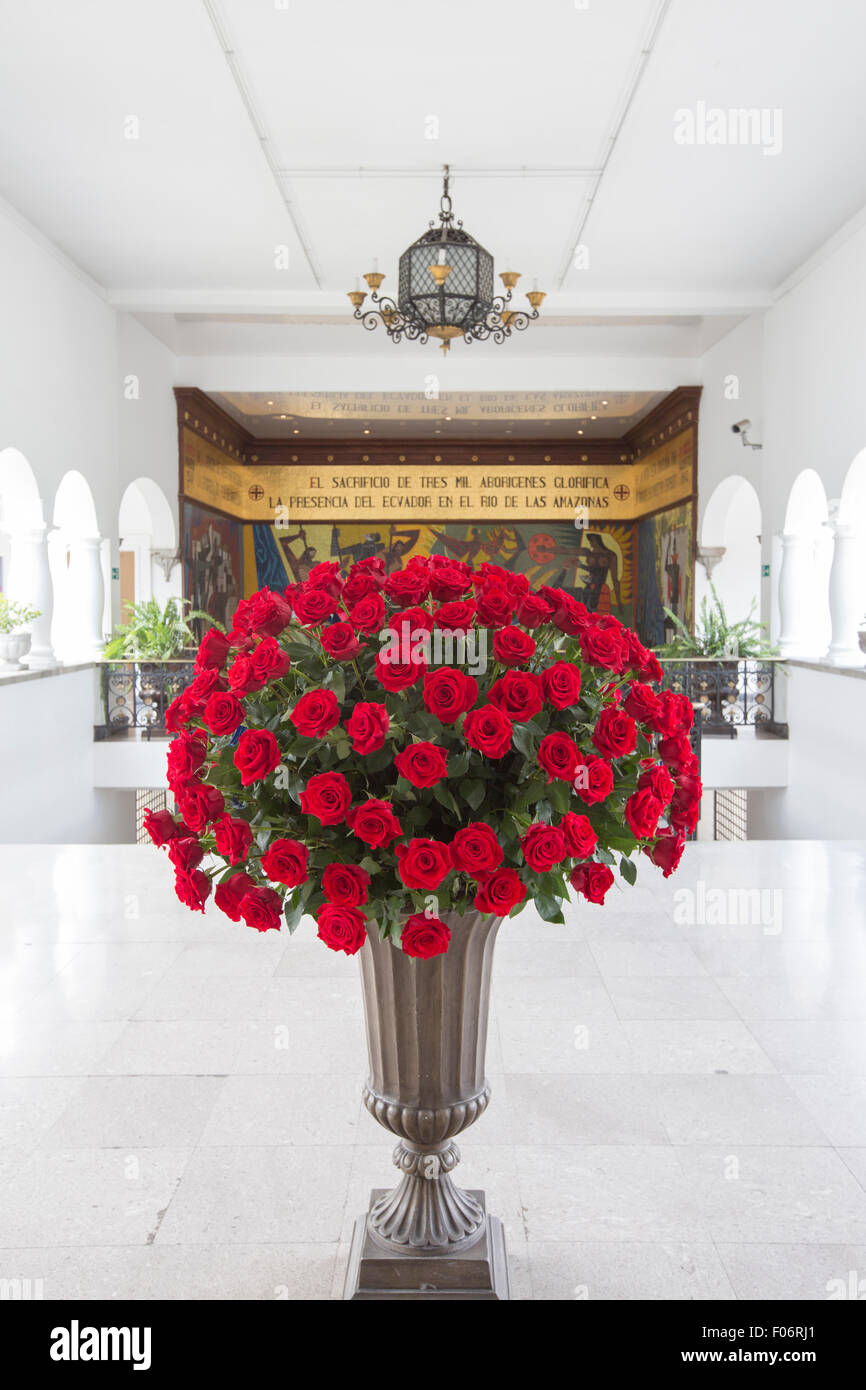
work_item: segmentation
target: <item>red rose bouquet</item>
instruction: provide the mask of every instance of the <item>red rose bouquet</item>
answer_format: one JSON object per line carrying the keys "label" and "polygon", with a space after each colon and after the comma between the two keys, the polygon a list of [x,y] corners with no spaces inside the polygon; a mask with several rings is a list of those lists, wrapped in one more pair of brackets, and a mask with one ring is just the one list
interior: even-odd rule
{"label": "red rose bouquet", "polygon": [[656,659],[615,617],[592,614],[563,589],[531,591],[525,576],[485,562],[477,572],[457,560],[419,556],[389,575],[378,557],[359,561],[343,576],[336,562],[317,565],[304,583],[242,600],[227,638],[209,632],[200,649],[195,680],[169,707],[168,778],[180,815],[146,813],[146,825],[155,844],[167,847],[181,901],[202,912],[211,894],[217,909],[259,931],[296,926],[303,913],[315,915],[321,940],[332,949],[355,953],[363,943],[369,921],[410,955],[426,958],[448,949],[447,912],[517,915],[530,900],[545,921],[560,922],[569,884],[590,903],[602,903],[616,875],[634,884],[639,851],[669,876],[699,815],[701,784],[688,737],[693,712],[686,697],[653,690],[663,675]]}

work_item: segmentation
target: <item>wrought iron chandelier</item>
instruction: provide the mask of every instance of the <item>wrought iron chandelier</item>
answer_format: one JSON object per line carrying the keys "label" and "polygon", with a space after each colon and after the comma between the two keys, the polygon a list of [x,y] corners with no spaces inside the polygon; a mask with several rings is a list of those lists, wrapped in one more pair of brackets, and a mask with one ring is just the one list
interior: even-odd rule
{"label": "wrought iron chandelier", "polygon": [[502,344],[515,330],[522,331],[539,315],[539,308],[546,294],[535,287],[525,295],[531,310],[511,309],[512,292],[521,274],[510,269],[499,273],[506,293],[494,297],[494,264],[492,255],[464,230],[462,221],[453,219],[449,165],[445,165],[438,226],[432,219],[428,230],[401,254],[399,265],[398,300],[378,294],[385,276],[376,267],[364,275],[375,308],[362,308],[368,295],[358,286],[347,294],[354,308],[354,316],[370,331],[381,322],[392,341],[440,339],[443,353],[448,351],[452,340],[460,336],[467,342],[491,339]]}

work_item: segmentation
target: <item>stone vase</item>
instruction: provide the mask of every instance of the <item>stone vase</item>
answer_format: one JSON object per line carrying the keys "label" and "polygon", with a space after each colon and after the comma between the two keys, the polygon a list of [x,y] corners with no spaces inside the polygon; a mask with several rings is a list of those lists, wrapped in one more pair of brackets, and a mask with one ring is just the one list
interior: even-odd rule
{"label": "stone vase", "polygon": [[484,1070],[493,948],[501,919],[472,912],[443,916],[452,934],[448,952],[428,960],[412,959],[373,929],[359,954],[369,1057],[369,1078],[363,1092],[367,1109],[398,1141],[392,1156],[401,1178],[393,1190],[373,1190],[368,1212],[357,1220],[345,1289],[345,1298],[439,1298],[500,1299],[509,1297],[502,1223],[487,1214],[483,1192],[460,1189],[451,1176],[460,1159],[455,1138],[485,1111],[491,1094]]}

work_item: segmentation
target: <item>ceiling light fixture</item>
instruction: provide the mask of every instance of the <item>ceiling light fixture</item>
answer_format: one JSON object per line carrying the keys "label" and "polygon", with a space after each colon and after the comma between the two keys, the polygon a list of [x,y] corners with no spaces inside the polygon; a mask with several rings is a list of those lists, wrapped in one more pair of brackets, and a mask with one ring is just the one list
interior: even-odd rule
{"label": "ceiling light fixture", "polygon": [[445,165],[438,226],[431,220],[428,230],[401,254],[399,265],[398,300],[378,295],[385,276],[376,269],[364,275],[375,308],[363,309],[366,294],[358,286],[347,294],[354,308],[354,316],[370,331],[382,322],[392,341],[440,339],[443,353],[447,352],[453,339],[461,336],[467,342],[491,339],[501,344],[516,330],[523,330],[537,317],[545,294],[535,286],[526,295],[531,310],[509,308],[520,273],[510,270],[499,272],[506,294],[494,297],[494,257],[463,229],[462,221],[453,219],[449,167]]}

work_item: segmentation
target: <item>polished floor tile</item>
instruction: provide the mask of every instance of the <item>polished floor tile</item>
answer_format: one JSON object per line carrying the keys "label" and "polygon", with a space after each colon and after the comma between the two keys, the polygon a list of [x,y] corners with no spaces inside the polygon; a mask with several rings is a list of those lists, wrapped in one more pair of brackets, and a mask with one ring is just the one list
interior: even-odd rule
{"label": "polished floor tile", "polygon": [[[532,907],[502,927],[495,956],[488,1056],[491,1105],[460,1137],[459,1184],[482,1187],[506,1228],[514,1298],[546,1300],[863,1298],[866,1278],[866,858],[862,844],[781,843],[689,844],[679,873],[667,881],[642,862],[636,891],[618,887],[604,908],[572,903],[564,927],[543,922]],[[256,935],[216,913],[190,914],[174,898],[166,855],[135,846],[0,846],[0,875],[7,886],[0,937],[0,1273],[40,1281],[47,1298],[320,1299],[340,1296],[354,1218],[366,1208],[370,1189],[397,1181],[391,1158],[395,1140],[361,1105],[366,1049],[357,960],[327,951],[309,920],[293,935]]]}

